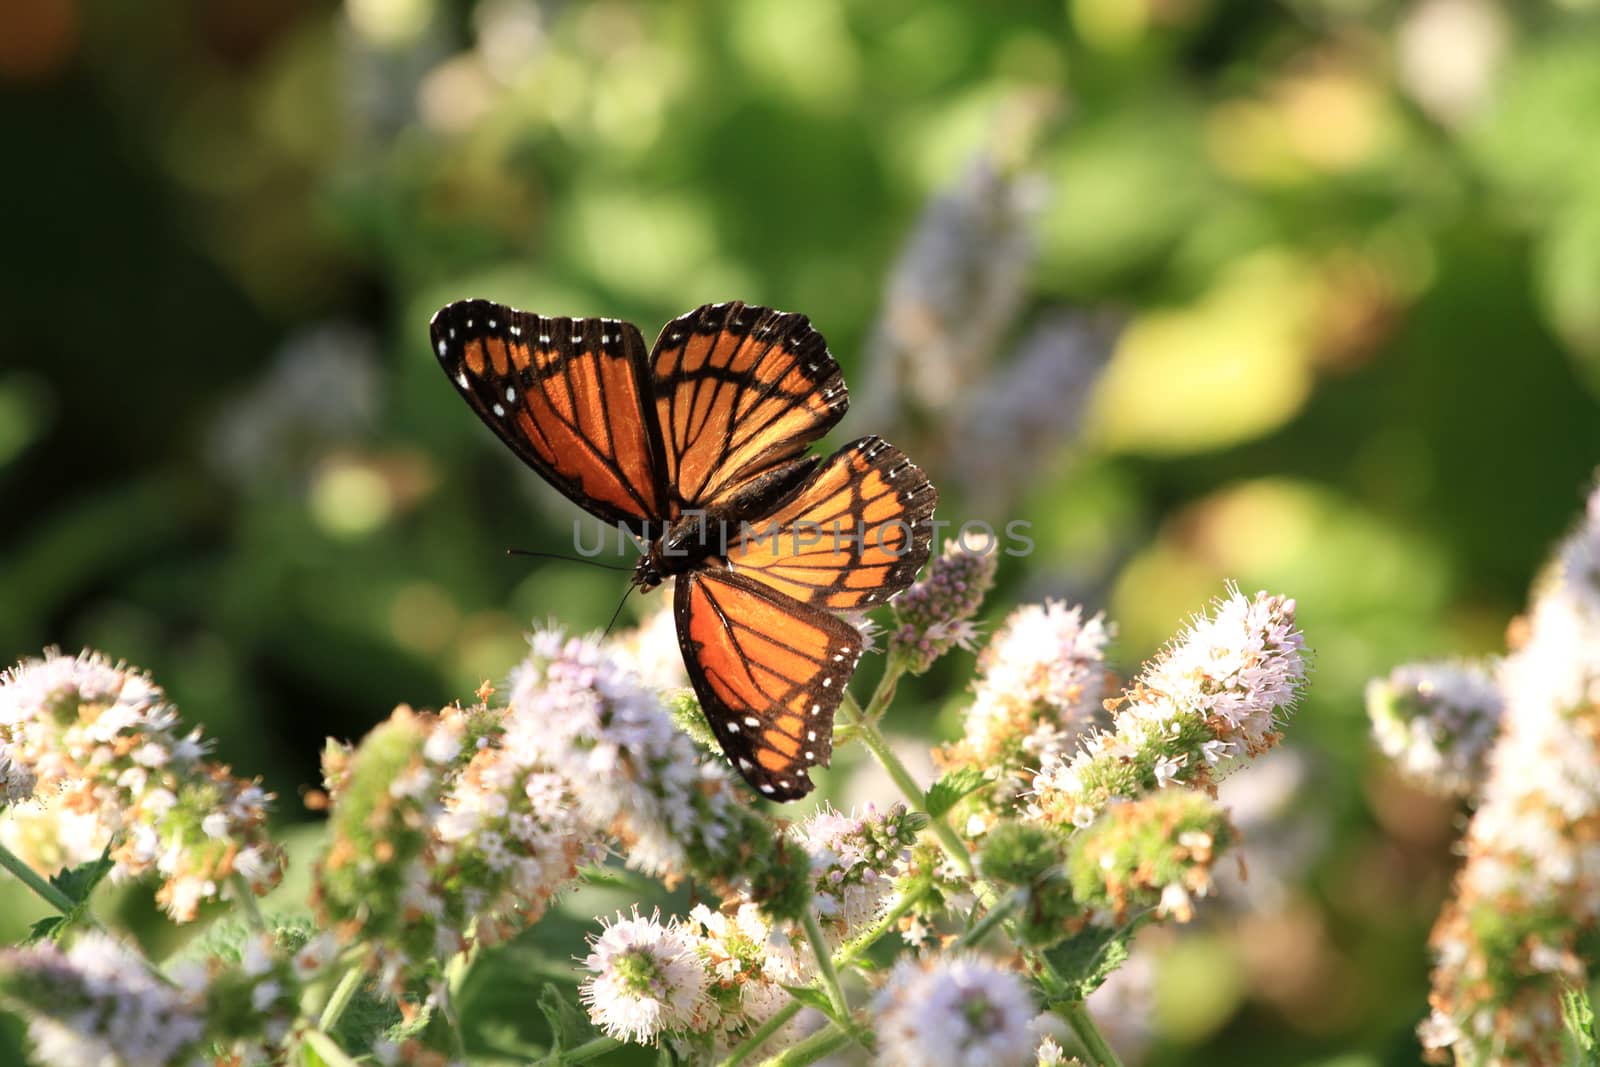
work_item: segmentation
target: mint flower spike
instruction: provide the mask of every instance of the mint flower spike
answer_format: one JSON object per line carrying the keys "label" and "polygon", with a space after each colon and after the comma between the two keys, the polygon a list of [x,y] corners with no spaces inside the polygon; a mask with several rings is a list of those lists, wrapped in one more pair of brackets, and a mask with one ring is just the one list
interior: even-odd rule
{"label": "mint flower spike", "polygon": [[811,858],[812,902],[827,942],[835,949],[862,932],[882,914],[888,901],[895,896],[894,880],[906,868],[918,831],[928,823],[925,814],[909,812],[904,804],[896,804],[882,814],[869,803],[861,815],[840,813],[827,807],[816,812],[790,831]]}
{"label": "mint flower spike", "polygon": [[14,803],[35,794],[57,813],[74,838],[62,851],[77,856],[94,856],[111,843],[112,879],[126,880],[154,871],[164,878],[156,899],[176,923],[196,919],[201,904],[227,895],[232,876],[238,875],[253,893],[263,893],[281,879],[284,855],[266,835],[266,810],[273,798],[256,782],[233,777],[228,769],[204,758],[208,747],[197,728],[186,732],[162,690],[141,672],[89,651],[72,658],[50,649],[42,659],[28,660],[0,676],[0,772],[8,799]]}
{"label": "mint flower spike", "polygon": [[1440,1056],[1448,1049],[1458,1061],[1540,1065],[1568,1062],[1567,1036],[1562,1023],[1561,995],[1567,987],[1585,988],[1588,979],[1580,946],[1593,935],[1600,915],[1600,871],[1596,865],[1594,833],[1600,814],[1600,528],[1600,490],[1595,491],[1580,526],[1558,546],[1553,561],[1535,587],[1523,645],[1504,660],[1498,676],[1505,703],[1502,731],[1489,756],[1480,800],[1464,839],[1466,860],[1430,938],[1435,960],[1430,997],[1431,1016],[1418,1030],[1424,1046]]}
{"label": "mint flower spike", "polygon": [[708,980],[691,933],[674,920],[661,924],[658,912],[642,919],[636,912],[630,917],[619,916],[591,941],[591,950],[583,964],[591,973],[580,984],[580,996],[596,1026],[611,1038],[654,1045],[664,1037],[707,1027],[713,1007],[707,996]]}
{"label": "mint flower spike", "polygon": [[598,854],[598,835],[577,820],[569,782],[506,741],[503,710],[450,707],[436,716],[400,708],[351,751],[332,748],[325,761],[332,804],[329,847],[318,868],[316,900],[323,922],[347,941],[369,945],[383,985],[398,992],[432,960],[505,939],[538,919],[555,895],[576,880],[580,863]]}
{"label": "mint flower spike", "polygon": [[[757,906],[748,902],[730,903],[719,912],[699,903],[690,911],[687,929],[694,935],[698,956],[707,974],[711,1009],[707,1014],[705,1033],[714,1054],[724,1055],[792,1002],[787,988],[808,985],[815,979],[816,966],[802,943],[791,936],[786,924],[774,926]],[[760,1063],[763,1053],[772,1054],[798,1041],[803,1020],[797,1019],[777,1029],[750,1059]]]}
{"label": "mint flower spike", "polygon": [[722,758],[705,754],[675,723],[659,691],[644,683],[625,658],[591,637],[570,637],[558,629],[543,629],[532,634],[530,655],[512,671],[503,746],[567,779],[574,816],[584,825],[621,843],[627,865],[670,882],[691,874],[732,890],[747,885],[753,898],[776,917],[796,917],[804,906],[804,854],[782,848],[770,824],[747,803]]}
{"label": "mint flower spike", "polygon": [[981,654],[973,701],[966,712],[962,738],[934,752],[937,762],[948,768],[971,768],[990,777],[993,782],[964,806],[968,836],[977,836],[996,820],[1017,812],[1030,787],[1035,769],[1052,758],[1070,753],[1092,727],[1102,720],[1106,673],[1105,657],[1115,629],[1099,614],[1086,618],[1084,608],[1050,600],[1041,605],[1025,605],[1012,613]]}
{"label": "mint flower spike", "polygon": [[902,401],[921,411],[945,412],[977,379],[1024,302],[1026,277],[1035,256],[1034,221],[1045,205],[1044,182],[983,154],[971,162],[962,176],[928,205],[896,263],[886,287],[885,304],[869,348],[870,376],[865,393],[875,405]]}
{"label": "mint flower spike", "polygon": [[1036,1061],[1036,1044],[1032,1024],[1038,1010],[1025,982],[1017,974],[979,955],[961,954],[951,956],[903,959],[893,970],[873,1005],[877,1020],[879,1064],[885,1067],[922,1067],[936,1063],[948,1067],[1028,1067]]}
{"label": "mint flower spike", "polygon": [[131,948],[104,934],[84,933],[67,953],[49,944],[0,952],[0,1002],[23,1018],[38,1061],[54,1067],[167,1067],[197,1058],[206,1029],[199,999],[158,979]]}
{"label": "mint flower spike", "polygon": [[929,563],[920,578],[893,601],[895,626],[889,637],[889,650],[912,674],[923,674],[934,662],[956,647],[972,651],[979,633],[972,621],[993,585],[997,566],[997,546],[993,538],[987,537],[969,547],[963,537],[947,542],[942,552]]}
{"label": "mint flower spike", "polygon": [[1404,777],[1420,788],[1442,796],[1470,796],[1480,788],[1486,771],[1487,756],[1500,727],[1504,702],[1491,665],[1456,661],[1414,663],[1398,667],[1385,678],[1371,680],[1366,689],[1367,708],[1376,742]]}
{"label": "mint flower spike", "polygon": [[1075,901],[1106,914],[1116,925],[1126,924],[1133,915],[1153,909],[1157,917],[1170,917],[1183,924],[1192,919],[1194,899],[1209,896],[1214,888],[1214,860],[1233,843],[1237,835],[1222,808],[1206,794],[1188,789],[1169,789],[1131,801],[1111,805],[1094,823],[1070,838],[1068,866]]}
{"label": "mint flower spike", "polygon": [[1030,816],[1063,826],[1088,826],[1110,801],[1137,797],[1173,784],[1212,790],[1223,758],[1255,756],[1278,743],[1277,723],[1298,701],[1306,682],[1307,664],[1302,635],[1295,623],[1295,601],[1261,592],[1247,598],[1234,588],[1217,603],[1211,616],[1198,616],[1167,650],[1148,663],[1137,681],[1122,695],[1111,729],[1091,736],[1076,755],[1047,757],[1035,780]]}

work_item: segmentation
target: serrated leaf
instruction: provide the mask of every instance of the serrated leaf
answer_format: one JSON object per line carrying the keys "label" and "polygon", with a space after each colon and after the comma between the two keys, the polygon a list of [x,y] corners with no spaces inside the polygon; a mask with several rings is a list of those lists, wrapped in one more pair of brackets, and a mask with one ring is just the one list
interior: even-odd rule
{"label": "serrated leaf", "polygon": [[804,986],[784,986],[785,990],[797,1001],[803,1005],[814,1009],[822,1013],[830,1019],[835,1018],[835,1013],[826,993],[816,987]]}
{"label": "serrated leaf", "polygon": [[86,914],[88,901],[94,890],[114,866],[108,848],[97,859],[62,870],[51,876],[49,883],[72,903],[71,909],[60,915],[49,916],[33,923],[25,942],[29,944],[57,940]]}
{"label": "serrated leaf", "polygon": [[932,818],[942,818],[951,811],[960,800],[980,788],[986,781],[983,772],[971,767],[962,767],[949,772],[936,781],[928,790],[925,809]]}
{"label": "serrated leaf", "polygon": [[50,878],[51,884],[76,905],[85,903],[93,891],[111,870],[115,863],[109,857],[109,848],[96,859],[58,872]]}
{"label": "serrated leaf", "polygon": [[578,1045],[586,1038],[588,1029],[584,1016],[562,993],[560,987],[553,983],[546,983],[538,993],[537,1004],[551,1027],[551,1049],[558,1052]]}
{"label": "serrated leaf", "polygon": [[1568,986],[1561,994],[1561,1005],[1564,1025],[1574,1042],[1579,1056],[1578,1062],[1585,1067],[1600,1067],[1600,1040],[1597,1040],[1596,1019],[1587,990]]}
{"label": "serrated leaf", "polygon": [[1069,999],[1081,1001],[1101,985],[1128,957],[1130,944],[1137,923],[1117,928],[1090,925],[1045,953],[1045,957],[1067,985],[1066,995]]}

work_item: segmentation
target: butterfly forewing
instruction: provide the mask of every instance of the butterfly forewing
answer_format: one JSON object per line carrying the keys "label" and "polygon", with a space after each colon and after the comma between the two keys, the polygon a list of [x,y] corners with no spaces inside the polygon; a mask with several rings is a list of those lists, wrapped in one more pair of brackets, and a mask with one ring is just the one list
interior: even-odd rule
{"label": "butterfly forewing", "polygon": [[760,793],[776,800],[794,800],[812,791],[808,767],[827,764],[831,755],[832,720],[862,652],[862,636],[854,626],[823,610],[795,602],[735,572],[705,570],[679,576],[675,593],[675,613],[680,644],[692,683],[711,728],[734,766]]}
{"label": "butterfly forewing", "polygon": [[610,319],[544,318],[479,299],[449,304],[434,317],[431,328],[434,351],[448,376],[486,424],[520,457],[568,497],[604,521],[625,523],[636,531],[667,514],[669,500],[660,459],[662,448],[654,419],[646,416],[650,389],[645,348],[640,332],[632,324]]}
{"label": "butterfly forewing", "polygon": [[803,315],[734,303],[705,306],[669,322],[658,338],[651,360],[653,393],[664,449],[665,474],[676,511],[713,507],[764,472],[799,455],[837,423],[848,405],[842,375],[822,338]]}

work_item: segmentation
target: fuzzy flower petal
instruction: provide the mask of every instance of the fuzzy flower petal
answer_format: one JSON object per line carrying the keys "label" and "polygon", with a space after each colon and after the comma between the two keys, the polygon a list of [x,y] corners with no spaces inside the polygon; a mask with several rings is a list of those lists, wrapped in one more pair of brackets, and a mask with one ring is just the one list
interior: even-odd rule
{"label": "fuzzy flower petal", "polygon": [[1035,1062],[1035,1037],[1031,1026],[1037,1010],[1025,983],[1014,973],[978,956],[961,955],[920,960],[906,959],[896,966],[874,1004],[878,1023],[879,1063],[887,1067],[921,1067],[936,1063],[948,1067],[1024,1067]]}
{"label": "fuzzy flower petal", "polygon": [[691,935],[674,921],[663,925],[655,915],[643,919],[636,914],[628,918],[619,917],[594,939],[583,965],[592,973],[581,983],[580,994],[593,1022],[610,1037],[645,1044],[657,1042],[661,1037],[701,1025],[709,1005],[707,998],[708,979]]}

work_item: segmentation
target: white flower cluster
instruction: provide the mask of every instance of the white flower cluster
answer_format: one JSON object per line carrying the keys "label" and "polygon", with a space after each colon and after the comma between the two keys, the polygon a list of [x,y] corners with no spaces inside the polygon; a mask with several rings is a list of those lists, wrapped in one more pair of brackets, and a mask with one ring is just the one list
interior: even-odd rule
{"label": "white flower cluster", "polygon": [[93,933],[82,935],[68,953],[47,944],[0,954],[0,999],[28,1018],[28,1033],[39,1061],[55,1067],[166,1067],[196,1061],[206,1026],[194,997],[156,978],[134,950],[107,936]]}
{"label": "white flower cluster", "polygon": [[132,878],[154,870],[165,878],[157,898],[175,922],[194,920],[203,901],[223,895],[230,874],[240,875],[254,892],[263,892],[281,878],[283,854],[265,835],[266,807],[272,798],[256,783],[236,778],[206,757],[199,729],[184,732],[175,709],[166,702],[162,690],[141,673],[92,653],[69,657],[51,651],[0,676],[0,761],[9,801],[18,802],[31,793],[52,810],[72,814],[55,823],[71,839],[62,848],[73,859],[89,858],[111,844],[114,879]]}
{"label": "white flower cluster", "polygon": [[593,940],[584,964],[591,974],[580,986],[580,995],[597,1026],[610,1037],[641,1043],[653,1042],[659,1034],[704,1028],[711,1005],[707,995],[709,983],[693,934],[675,920],[662,925],[657,914],[645,919],[636,914],[605,924],[604,931]]}
{"label": "white flower cluster", "polygon": [[1482,783],[1487,755],[1494,742],[1500,725],[1503,701],[1492,670],[1483,664],[1464,662],[1428,662],[1399,666],[1386,679],[1374,679],[1367,687],[1366,702],[1375,740],[1404,776],[1418,786],[1443,795],[1468,796]]}
{"label": "white flower cluster", "polygon": [[[766,1022],[791,1000],[786,988],[811,982],[816,970],[807,950],[796,944],[782,928],[774,928],[755,905],[743,903],[721,912],[697,904],[685,922],[674,918],[663,923],[658,915],[619,917],[594,938],[584,964],[590,973],[580,985],[580,995],[595,1025],[612,1038],[651,1045],[667,1038],[721,1056]],[[798,1020],[779,1029],[767,1043],[775,1047],[797,1036]]]}
{"label": "white flower cluster", "polygon": [[385,987],[401,990],[417,966],[481,943],[499,942],[540,917],[553,897],[575,879],[581,861],[596,851],[596,835],[577,817],[566,778],[550,772],[505,729],[502,713],[481,708],[449,708],[437,716],[399,709],[353,752],[335,751],[326,757],[328,782],[335,799],[329,846],[318,871],[317,900],[324,922],[347,940],[369,944]]}
{"label": "white flower cluster", "polygon": [[1450,901],[1434,928],[1433,1015],[1420,1031],[1425,1045],[1437,1049],[1455,1046],[1462,1062],[1490,1049],[1496,1063],[1547,1064],[1566,1062],[1559,996],[1565,985],[1583,987],[1587,981],[1576,942],[1600,920],[1600,854],[1593,845],[1600,830],[1600,545],[1600,493],[1589,499],[1586,521],[1561,545],[1530,609],[1527,641],[1503,662],[1499,678],[1505,702],[1503,729],[1489,757],[1481,799],[1465,837],[1466,859]]}
{"label": "white flower cluster", "polygon": [[1259,754],[1277,742],[1276,722],[1296,703],[1305,683],[1307,669],[1302,636],[1294,621],[1294,601],[1262,592],[1247,598],[1234,588],[1209,617],[1201,615],[1164,653],[1151,662],[1126,694],[1109,730],[1090,736],[1076,756],[1048,756],[1034,781],[1035,799],[1031,814],[1064,825],[1087,826],[1111,800],[1131,798],[1173,783],[1208,788],[1216,778],[1214,768],[1226,757]]}
{"label": "white flower cluster", "polygon": [[1012,613],[981,654],[973,701],[966,711],[962,739],[938,752],[939,761],[948,767],[970,766],[994,777],[995,783],[987,795],[985,809],[969,819],[968,832],[977,831],[990,819],[1008,813],[1030,786],[1033,771],[1048,760],[1070,752],[1100,718],[1105,689],[1107,650],[1115,631],[1100,613],[1086,619],[1083,608],[1051,600],[1023,606]]}
{"label": "white flower cluster", "polygon": [[656,692],[644,685],[623,660],[608,653],[592,638],[567,637],[557,629],[534,633],[530,656],[512,672],[505,744],[529,763],[538,763],[566,776],[572,784],[571,794],[583,821],[622,840],[628,864],[652,875],[680,875],[685,871],[689,850],[715,852],[725,847],[742,803],[724,765],[704,759],[692,740],[676,727]]}
{"label": "white flower cluster", "polygon": [[170,979],[163,978],[142,960],[136,949],[100,932],[80,934],[68,951],[49,943],[0,953],[0,1003],[25,1017],[37,1062],[53,1067],[171,1067],[274,1061],[292,1029],[307,983],[323,974],[334,953],[331,935],[316,938],[291,955],[265,933],[247,938],[234,953],[180,962],[170,968]]}
{"label": "white flower cluster", "polygon": [[[785,922],[774,923],[752,900],[734,898],[719,910],[696,904],[686,922],[661,923],[657,916],[620,918],[597,937],[586,965],[593,972],[582,988],[593,1022],[612,1037],[646,1043],[668,1037],[720,1053],[740,1043],[791,1001],[786,988],[810,984],[818,970],[809,944]],[[925,818],[897,805],[882,813],[870,807],[860,814],[821,810],[788,831],[810,858],[813,906],[829,946],[838,949],[877,920],[894,898],[894,881]],[[798,1018],[778,1029],[765,1045],[778,1048],[795,1039],[810,1020]],[[692,947],[699,973],[672,965],[685,959],[684,946]]]}
{"label": "white flower cluster", "polygon": [[812,902],[830,944],[837,947],[857,935],[878,918],[894,891],[894,878],[904,866],[924,820],[908,813],[904,805],[896,805],[882,815],[869,804],[863,815],[847,815],[827,808],[819,810],[791,831],[810,856],[814,882]]}
{"label": "white flower cluster", "polygon": [[1016,974],[981,956],[961,955],[901,960],[874,1002],[879,1046],[878,1063],[886,1067],[924,1067],[930,1063],[950,1067],[1029,1067],[1040,1055],[1032,1026],[1037,1009],[1026,983]]}

